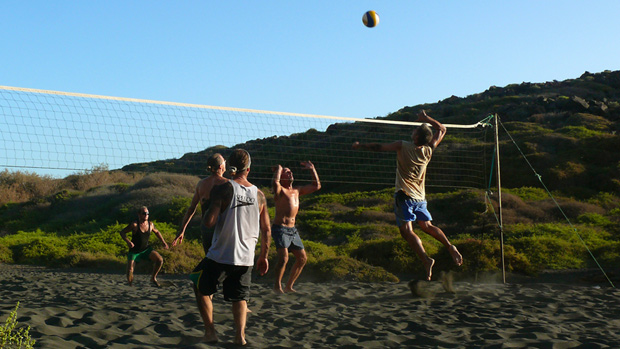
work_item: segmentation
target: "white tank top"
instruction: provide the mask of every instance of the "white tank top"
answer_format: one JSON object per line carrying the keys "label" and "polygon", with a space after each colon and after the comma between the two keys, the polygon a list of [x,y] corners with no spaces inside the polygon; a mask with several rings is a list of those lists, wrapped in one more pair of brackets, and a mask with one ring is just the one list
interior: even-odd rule
{"label": "white tank top", "polygon": [[229,180],[233,189],[233,194],[232,199],[229,205],[219,216],[216,224],[211,247],[208,252],[207,257],[219,263],[238,266],[252,266],[254,263],[255,249],[260,233],[258,190],[256,186],[245,187],[232,180]]}

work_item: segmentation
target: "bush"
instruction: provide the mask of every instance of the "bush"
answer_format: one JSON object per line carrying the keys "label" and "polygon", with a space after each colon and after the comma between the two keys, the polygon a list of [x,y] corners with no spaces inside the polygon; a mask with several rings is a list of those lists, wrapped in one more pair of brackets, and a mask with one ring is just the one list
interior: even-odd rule
{"label": "bush", "polygon": [[344,256],[337,256],[337,257],[326,259],[309,268],[313,270],[315,277],[322,281],[333,280],[343,280],[369,282],[398,282],[399,280],[396,276],[379,267],[372,266],[352,258]]}
{"label": "bush", "polygon": [[29,326],[23,327],[16,331],[15,329],[18,324],[17,317],[17,312],[19,305],[19,301],[13,311],[9,315],[4,325],[0,327],[0,348],[28,348],[26,349],[34,348],[35,340],[30,337],[29,332],[30,328]]}

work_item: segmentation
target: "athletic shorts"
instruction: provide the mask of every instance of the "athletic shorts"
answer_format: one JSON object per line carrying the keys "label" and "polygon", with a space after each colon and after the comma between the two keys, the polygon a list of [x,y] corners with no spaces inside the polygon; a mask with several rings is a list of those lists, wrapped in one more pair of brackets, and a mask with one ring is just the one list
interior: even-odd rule
{"label": "athletic shorts", "polygon": [[153,251],[153,248],[149,246],[144,250],[140,252],[133,252],[129,251],[127,256],[128,260],[134,260],[135,262],[139,262],[143,260],[148,260],[151,252]]}
{"label": "athletic shorts", "polygon": [[203,224],[201,224],[201,235],[202,245],[206,256],[210,247],[211,247],[214,233],[214,229],[210,228]]}
{"label": "athletic shorts", "polygon": [[304,249],[304,246],[297,230],[295,227],[288,227],[280,225],[272,225],[271,231],[272,237],[276,246],[278,249],[283,248],[291,249],[300,250]]}
{"label": "athletic shorts", "polygon": [[250,296],[251,276],[252,266],[237,266],[218,263],[205,257],[193,271],[189,276],[192,281],[202,295],[209,296],[215,294],[222,279],[224,300],[232,302],[241,301],[249,301]]}
{"label": "athletic shorts", "polygon": [[395,200],[394,209],[397,225],[400,227],[404,222],[413,221],[432,221],[432,217],[427,208],[427,202],[415,200],[409,197],[401,191],[399,191],[394,195]]}

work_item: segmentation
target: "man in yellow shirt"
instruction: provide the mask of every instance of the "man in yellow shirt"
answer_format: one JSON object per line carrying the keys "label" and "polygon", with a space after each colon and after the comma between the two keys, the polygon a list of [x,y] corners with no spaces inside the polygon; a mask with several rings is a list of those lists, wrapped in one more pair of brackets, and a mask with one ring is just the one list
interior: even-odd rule
{"label": "man in yellow shirt", "polygon": [[427,166],[431,159],[433,152],[442,140],[447,130],[444,125],[430,117],[422,110],[418,115],[418,121],[425,123],[413,130],[411,143],[403,140],[385,144],[375,143],[360,144],[358,141],[353,144],[353,149],[364,149],[374,151],[392,151],[397,153],[397,163],[395,187],[395,216],[401,235],[422,261],[426,272],[426,279],[430,281],[432,274],[432,269],[435,261],[427,255],[421,240],[414,232],[412,222],[416,222],[421,229],[442,243],[447,248],[455,263],[459,266],[464,262],[456,246],[452,245],[442,230],[431,223],[432,219],[431,215],[427,208],[427,204],[425,196],[425,182]]}

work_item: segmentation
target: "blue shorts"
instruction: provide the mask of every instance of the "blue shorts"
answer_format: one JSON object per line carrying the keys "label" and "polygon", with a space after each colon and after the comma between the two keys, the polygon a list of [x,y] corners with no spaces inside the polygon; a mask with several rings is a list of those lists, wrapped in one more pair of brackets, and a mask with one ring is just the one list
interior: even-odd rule
{"label": "blue shorts", "polygon": [[271,234],[277,249],[283,248],[290,249],[303,250],[304,246],[297,230],[295,227],[288,227],[280,225],[273,225],[271,229]]}
{"label": "blue shorts", "polygon": [[244,301],[249,301],[250,295],[251,278],[252,266],[237,266],[218,263],[205,257],[194,270],[190,273],[189,277],[202,295],[208,296],[216,293],[220,282],[222,282],[224,299],[231,302]]}
{"label": "blue shorts", "polygon": [[432,221],[432,217],[427,208],[427,201],[418,201],[409,197],[401,191],[398,191],[394,196],[395,200],[394,209],[397,225],[400,227],[404,222],[415,221]]}

